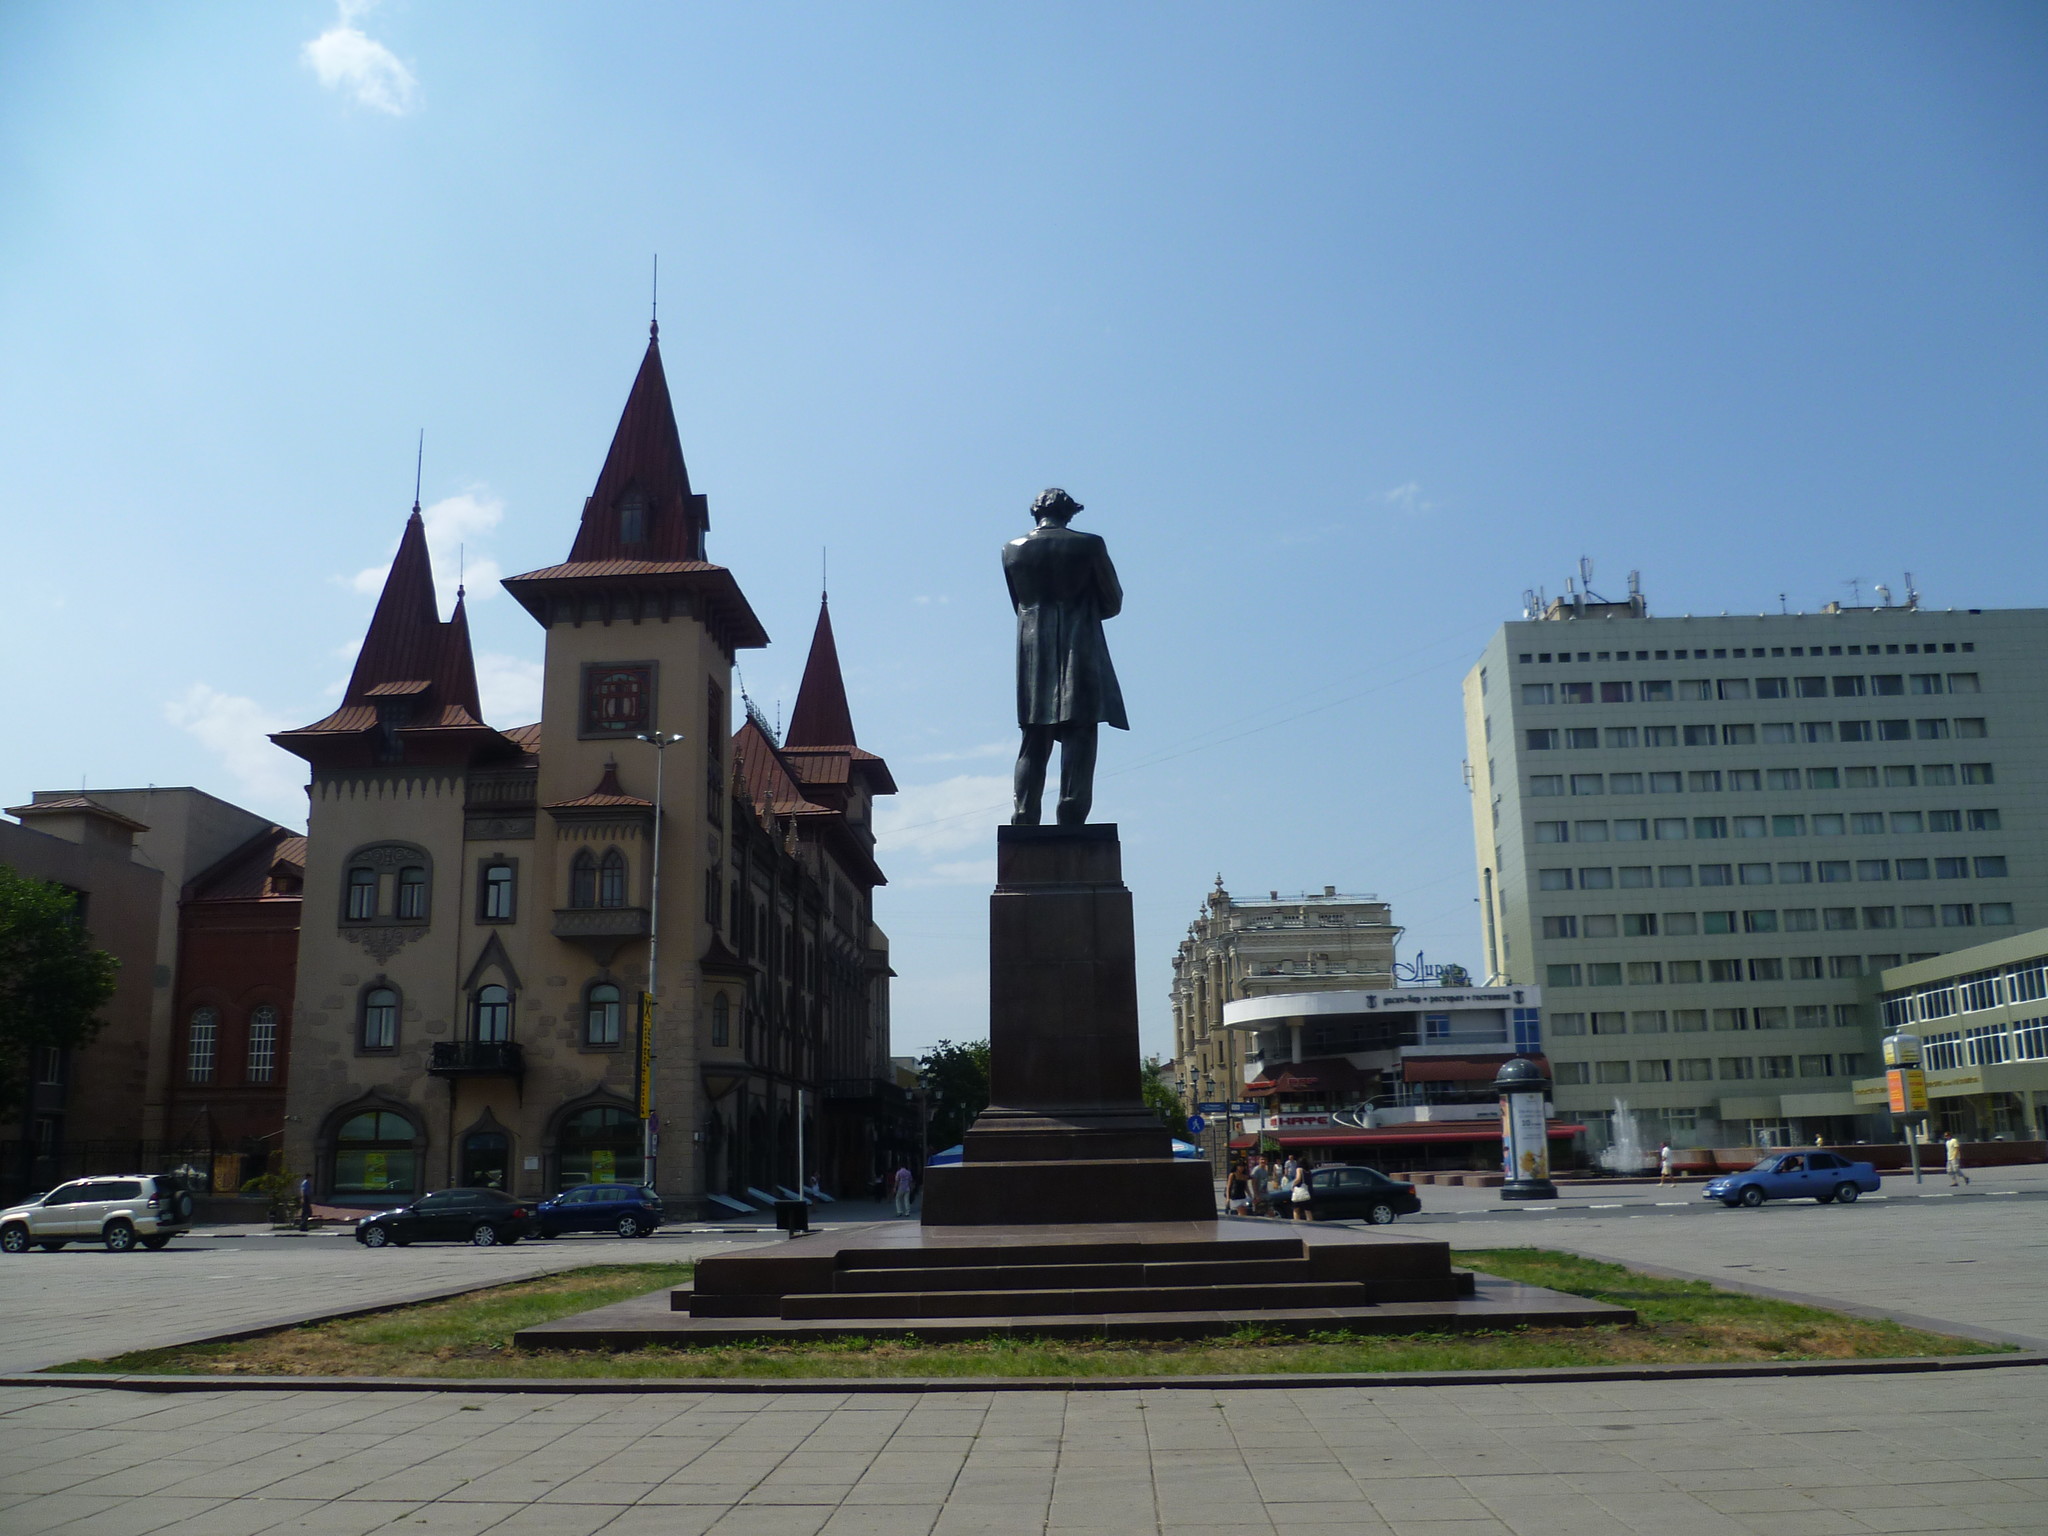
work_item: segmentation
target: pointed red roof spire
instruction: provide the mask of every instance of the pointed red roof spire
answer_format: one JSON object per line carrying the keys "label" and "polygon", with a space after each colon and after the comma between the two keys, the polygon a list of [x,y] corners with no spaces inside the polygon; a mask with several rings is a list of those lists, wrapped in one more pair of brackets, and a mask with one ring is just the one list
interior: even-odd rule
{"label": "pointed red roof spire", "polygon": [[783,742],[786,748],[837,746],[846,747],[857,745],[830,618],[828,599],[821,595],[820,612],[807,662]]}
{"label": "pointed red roof spire", "polygon": [[472,645],[466,615],[466,596],[463,588],[458,588],[457,602],[450,619],[444,627],[444,647],[442,664],[437,673],[439,702],[445,706],[461,706],[475,721],[483,722]]}
{"label": "pointed red roof spire", "polygon": [[388,573],[343,699],[344,704],[365,703],[372,689],[392,682],[432,680],[440,674],[444,645],[423,521],[416,504]]}
{"label": "pointed red roof spire", "polygon": [[658,327],[650,323],[649,342],[569,556],[571,563],[614,561],[695,561],[704,559],[704,531],[709,527],[706,499],[691,490],[659,349]]}

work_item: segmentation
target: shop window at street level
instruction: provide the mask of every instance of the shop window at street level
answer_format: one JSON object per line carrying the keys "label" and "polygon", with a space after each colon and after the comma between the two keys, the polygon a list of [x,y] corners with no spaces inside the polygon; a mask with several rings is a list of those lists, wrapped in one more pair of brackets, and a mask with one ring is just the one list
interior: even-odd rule
{"label": "shop window at street level", "polygon": [[333,1191],[337,1194],[411,1194],[416,1188],[415,1128],[401,1115],[388,1111],[372,1111],[354,1116],[341,1126],[335,1139]]}
{"label": "shop window at street level", "polygon": [[563,1122],[558,1138],[559,1187],[564,1189],[585,1183],[639,1182],[643,1176],[643,1132],[639,1120],[622,1108],[600,1105],[579,1111]]}

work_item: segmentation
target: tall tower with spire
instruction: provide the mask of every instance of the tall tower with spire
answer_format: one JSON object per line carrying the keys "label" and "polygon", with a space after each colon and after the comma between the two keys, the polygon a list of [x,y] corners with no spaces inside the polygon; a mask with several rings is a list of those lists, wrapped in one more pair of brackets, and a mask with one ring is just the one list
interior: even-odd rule
{"label": "tall tower with spire", "polygon": [[[312,765],[311,818],[286,1158],[312,1174],[319,1197],[348,1205],[392,1203],[433,1187],[485,1185],[533,1199],[581,1184],[654,1178],[678,1210],[796,1184],[809,1173],[855,1188],[917,1145],[907,1102],[887,1101],[887,942],[873,920],[872,796],[895,790],[882,759],[856,745],[828,615],[823,612],[787,744],[729,724],[734,656],[768,638],[731,572],[707,560],[708,500],[692,488],[672,407],[655,328],[564,561],[503,583],[546,636],[541,721],[500,730],[484,723],[463,600],[439,618],[423,521],[416,503],[339,707],[323,720],[273,738]],[[642,1003],[657,949],[651,1058],[640,1051]],[[657,1113],[659,1155],[651,1173],[643,1158],[646,1105]]]}

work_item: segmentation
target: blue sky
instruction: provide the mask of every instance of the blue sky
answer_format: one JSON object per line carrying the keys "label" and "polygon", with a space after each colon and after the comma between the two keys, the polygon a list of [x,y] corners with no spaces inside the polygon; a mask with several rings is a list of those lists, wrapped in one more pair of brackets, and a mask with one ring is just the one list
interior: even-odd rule
{"label": "blue sky", "polygon": [[0,789],[186,782],[297,821],[299,766],[261,738],[331,708],[411,499],[414,433],[423,426],[438,558],[464,548],[493,723],[531,719],[541,633],[491,579],[562,559],[643,346],[650,254],[661,253],[663,346],[693,480],[712,499],[711,555],[733,569],[778,643],[741,659],[746,688],[771,714],[794,697],[825,547],[857,727],[906,788],[884,825],[899,1049],[985,1030],[985,892],[1010,751],[1010,625],[995,554],[1043,485],[1072,489],[1118,559],[1130,600],[1109,631],[1135,729],[1105,735],[1097,815],[1120,822],[1137,906],[1147,1044],[1168,1045],[1167,959],[1206,888],[1377,891],[1431,959],[1479,960],[1457,682],[1491,629],[1591,555],[1603,590],[1639,568],[1654,613],[1806,609],[1910,570],[1932,606],[2036,605],[2048,442],[2048,16],[2039,5],[769,5],[267,4],[154,7],[20,0],[0,8],[0,510],[9,558],[0,623]]}

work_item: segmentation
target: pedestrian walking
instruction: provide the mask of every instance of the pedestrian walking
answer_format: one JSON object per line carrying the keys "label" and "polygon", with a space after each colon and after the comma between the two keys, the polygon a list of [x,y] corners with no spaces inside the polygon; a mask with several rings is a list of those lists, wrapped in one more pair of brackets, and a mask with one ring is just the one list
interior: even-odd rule
{"label": "pedestrian walking", "polygon": [[911,1214],[911,1205],[914,1177],[908,1164],[899,1164],[892,1182],[894,1197],[895,1213],[899,1216],[907,1216]]}
{"label": "pedestrian walking", "polygon": [[1292,1219],[1306,1221],[1310,1219],[1310,1206],[1309,1167],[1304,1163],[1295,1163],[1293,1173],[1289,1183],[1288,1200]]}
{"label": "pedestrian walking", "polygon": [[299,1202],[299,1230],[303,1233],[309,1230],[312,1213],[312,1201],[309,1176],[303,1176],[300,1181],[298,1190]]}
{"label": "pedestrian walking", "polygon": [[1946,1168],[1952,1188],[1959,1184],[1968,1185],[1972,1182],[1964,1169],[1963,1163],[1962,1144],[1958,1135],[1952,1132],[1945,1141]]}
{"label": "pedestrian walking", "polygon": [[1261,1154],[1250,1172],[1250,1194],[1252,1214],[1262,1216],[1268,1214],[1274,1174],[1270,1155]]}
{"label": "pedestrian walking", "polygon": [[1660,1185],[1670,1185],[1674,1179],[1674,1153],[1669,1143],[1665,1142],[1660,1146],[1659,1157]]}
{"label": "pedestrian walking", "polygon": [[1226,1207],[1231,1216],[1241,1217],[1249,1213],[1250,1178],[1247,1168],[1242,1161],[1232,1162],[1226,1181]]}

